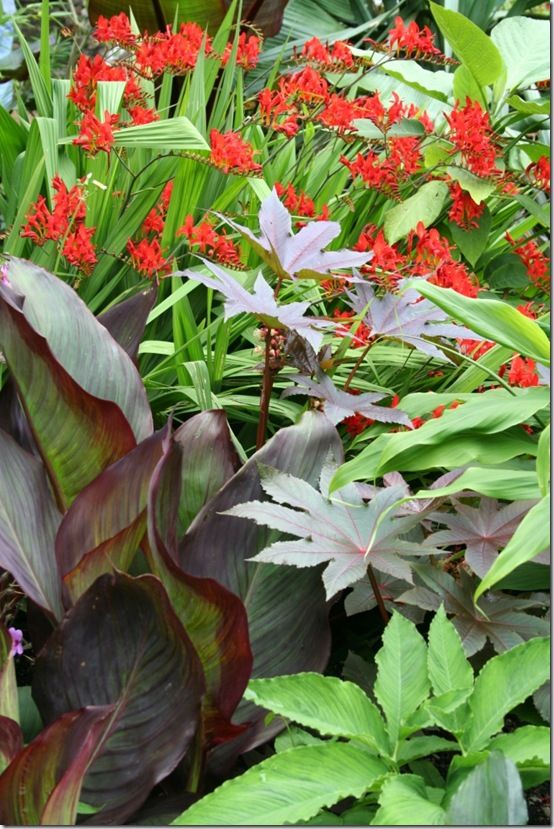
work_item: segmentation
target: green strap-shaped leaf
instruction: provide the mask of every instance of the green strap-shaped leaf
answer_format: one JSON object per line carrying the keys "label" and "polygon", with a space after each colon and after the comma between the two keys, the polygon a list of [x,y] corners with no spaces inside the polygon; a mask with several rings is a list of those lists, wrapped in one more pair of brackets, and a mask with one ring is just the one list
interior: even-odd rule
{"label": "green strap-shaped leaf", "polygon": [[468,298],[451,289],[438,287],[423,280],[408,282],[409,286],[414,288],[458,321],[464,323],[472,330],[486,338],[509,348],[514,351],[537,360],[546,365],[550,365],[550,348],[548,338],[537,322],[523,315],[507,303],[492,299]]}
{"label": "green strap-shaped leaf", "polygon": [[273,756],[250,769],[241,776],[228,781],[195,804],[175,820],[172,825],[281,825],[310,819],[322,808],[331,806],[347,796],[359,797],[373,785],[387,770],[384,764],[367,753],[350,745],[332,742],[322,745],[295,748]]}
{"label": "green strap-shaped leaf", "polygon": [[544,496],[548,494],[550,479],[550,424],[548,424],[541,434],[539,438],[536,467],[538,484],[542,495]]}
{"label": "green strap-shaped leaf", "polygon": [[61,518],[53,499],[44,466],[38,458],[21,448],[12,437],[0,429],[0,455],[2,459],[0,466],[0,566],[11,573],[27,596],[58,619],[63,615],[61,592],[54,551],[54,539]]}
{"label": "green strap-shaped leaf", "polygon": [[376,707],[358,685],[333,677],[312,673],[301,673],[289,676],[251,680],[245,694],[246,698],[267,709],[302,725],[316,730],[325,736],[338,736],[362,739],[370,743],[383,755],[388,754],[388,741],[382,716]]}
{"label": "green strap-shaped leaf", "polygon": [[483,826],[489,825],[498,826],[526,825],[528,818],[527,807],[524,796],[520,777],[514,763],[498,752],[493,752],[485,761],[472,770],[462,782],[452,798],[446,814],[446,824],[454,826],[466,825]]}
{"label": "green strap-shaped leaf", "polygon": [[434,694],[438,696],[454,690],[467,689],[473,687],[473,670],[465,655],[460,637],[453,624],[448,619],[442,603],[430,625],[428,637],[428,671]]}
{"label": "green strap-shaped leaf", "polygon": [[548,549],[550,541],[550,496],[544,496],[539,503],[532,507],[522,520],[508,543],[498,556],[475,591],[475,603],[483,593],[522,564],[534,558],[541,553]]}
{"label": "green strap-shaped leaf", "polygon": [[18,753],[0,777],[0,819],[7,824],[24,825],[74,825],[78,803],[84,776],[99,747],[113,712],[112,705],[86,708],[66,713],[44,730],[23,750]]}
{"label": "green strap-shaped leaf", "polygon": [[502,728],[504,717],[517,705],[522,702],[548,679],[550,671],[550,645],[548,637],[537,637],[521,644],[502,654],[495,656],[486,663],[476,679],[474,690],[468,701],[472,715],[460,740],[466,751],[476,751],[486,746],[488,739]]}
{"label": "green strap-shaped leaf", "polygon": [[435,497],[440,497],[461,492],[468,489],[488,497],[512,501],[540,498],[541,494],[537,485],[537,477],[534,471],[500,468],[474,467],[466,470],[451,484],[435,489],[421,490],[413,497],[417,499],[425,499]]}
{"label": "green strap-shaped leaf", "polygon": [[448,193],[448,185],[442,181],[430,181],[420,187],[414,195],[391,209],[386,213],[384,221],[384,232],[387,240],[391,245],[405,236],[421,222],[427,227],[439,217]]}
{"label": "green strap-shaped leaf", "polygon": [[394,776],[385,782],[379,798],[380,807],[370,825],[384,826],[389,825],[443,825],[445,814],[443,808],[429,799],[423,779],[416,775],[403,774]]}
{"label": "green strap-shaped leaf", "polygon": [[427,669],[427,646],[413,623],[397,612],[394,612],[383,634],[383,644],[375,658],[378,668],[377,678],[374,688],[375,696],[386,717],[391,744],[393,750],[398,741],[401,727],[427,697],[429,693],[430,684]]}
{"label": "green strap-shaped leaf", "polygon": [[469,70],[480,86],[492,85],[501,76],[504,70],[504,64],[500,53],[492,40],[477,25],[460,13],[442,7],[431,1],[430,6],[432,14],[440,30],[458,57]]}

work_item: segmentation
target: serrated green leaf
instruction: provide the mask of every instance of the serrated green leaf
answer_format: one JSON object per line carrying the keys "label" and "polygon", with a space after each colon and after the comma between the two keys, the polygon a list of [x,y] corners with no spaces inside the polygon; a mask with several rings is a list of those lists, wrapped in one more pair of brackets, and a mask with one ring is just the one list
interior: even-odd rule
{"label": "serrated green leaf", "polygon": [[378,668],[374,691],[377,700],[385,714],[392,746],[398,742],[401,727],[428,695],[430,685],[426,667],[427,657],[427,648],[425,642],[413,623],[397,612],[394,612],[383,634],[383,644],[375,658]]}
{"label": "serrated green leaf", "polygon": [[362,739],[373,745],[383,754],[388,754],[388,743],[384,722],[378,710],[358,685],[333,677],[312,673],[301,673],[295,675],[251,680],[245,693],[246,698],[265,708],[304,726],[314,729],[326,736],[338,736]]}
{"label": "serrated green leaf", "polygon": [[500,734],[491,741],[488,747],[491,750],[497,750],[514,762],[520,771],[524,788],[539,785],[550,778],[550,750],[551,746],[550,729],[546,726],[526,725],[510,733]]}
{"label": "serrated green leaf", "polygon": [[488,739],[502,728],[504,717],[518,704],[522,702],[548,679],[550,670],[550,645],[548,637],[537,637],[521,644],[502,654],[495,656],[486,663],[476,679],[473,693],[469,699],[472,716],[462,737],[462,743],[466,751],[476,751],[487,745]]}
{"label": "serrated green leaf", "polygon": [[441,806],[430,800],[423,779],[416,775],[403,774],[394,776],[387,780],[383,786],[379,799],[380,807],[370,825],[384,826],[391,825],[443,825],[445,814]]}
{"label": "serrated green leaf", "polygon": [[465,655],[460,638],[453,624],[448,620],[443,603],[430,624],[428,636],[428,671],[434,694],[438,696],[454,690],[471,688],[473,684],[473,671],[470,664]]}
{"label": "serrated green leaf", "polygon": [[173,821],[172,825],[281,825],[310,819],[322,808],[327,807],[348,796],[361,797],[387,770],[383,763],[361,750],[347,744],[328,743],[320,746],[303,746],[275,755],[251,768],[241,776],[228,781],[196,803]]}

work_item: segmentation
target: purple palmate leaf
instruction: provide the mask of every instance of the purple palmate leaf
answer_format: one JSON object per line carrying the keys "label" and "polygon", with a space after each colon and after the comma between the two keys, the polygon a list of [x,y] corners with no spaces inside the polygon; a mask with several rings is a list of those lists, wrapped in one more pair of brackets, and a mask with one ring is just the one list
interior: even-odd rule
{"label": "purple palmate leaf", "polygon": [[315,380],[302,374],[294,375],[290,378],[295,382],[295,386],[285,389],[282,396],[305,395],[323,400],[323,412],[333,424],[337,424],[345,418],[357,413],[377,421],[389,423],[397,423],[411,427],[411,421],[407,414],[397,408],[372,405],[386,395],[377,393],[368,393],[357,395],[338,389],[328,375],[320,371]]}
{"label": "purple palmate leaf", "polygon": [[468,329],[448,321],[445,312],[426,300],[422,300],[417,291],[408,289],[401,294],[386,293],[381,299],[377,297],[371,285],[366,282],[357,282],[349,293],[350,304],[355,313],[361,316],[363,322],[370,329],[372,337],[383,337],[402,341],[430,356],[443,361],[449,359],[436,345],[424,338],[446,337],[451,338],[476,338],[476,334]]}
{"label": "purple palmate leaf", "polygon": [[293,541],[278,541],[268,546],[251,560],[269,563],[290,565],[302,568],[329,562],[322,576],[328,598],[363,578],[369,563],[383,572],[412,583],[410,564],[403,556],[429,555],[429,548],[400,538],[418,523],[418,518],[399,518],[395,506],[404,494],[400,487],[392,487],[379,493],[369,504],[364,501],[354,484],[329,496],[328,486],[336,465],[327,464],[322,470],[319,492],[305,481],[268,467],[260,467],[261,486],[273,502],[253,501],[232,507],[225,514],[247,519],[295,537]]}
{"label": "purple palmate leaf", "polygon": [[457,545],[465,546],[465,559],[472,569],[482,579],[496,559],[499,552],[509,541],[524,516],[536,501],[517,501],[501,507],[495,498],[482,497],[478,508],[466,505],[453,498],[452,502],[455,507],[456,512],[436,512],[429,515],[430,520],[444,525],[449,529],[437,531],[428,537],[427,542],[438,547]]}
{"label": "purple palmate leaf", "polygon": [[308,301],[291,303],[283,305],[277,303],[273,290],[260,272],[257,276],[252,293],[245,289],[236,278],[213,263],[202,260],[213,276],[190,270],[177,272],[176,275],[187,276],[213,289],[220,291],[225,297],[224,318],[228,319],[241,313],[252,313],[268,325],[274,327],[283,327],[298,334],[309,342],[316,352],[319,348],[325,330],[333,327],[333,322],[313,317],[305,317],[304,314],[310,305]]}
{"label": "purple palmate leaf", "polygon": [[263,260],[280,277],[320,278],[326,276],[332,270],[343,270],[361,266],[371,259],[372,254],[345,250],[324,252],[323,249],[340,234],[341,228],[339,222],[323,221],[308,222],[297,234],[293,234],[291,215],[273,190],[269,197],[263,201],[259,214],[260,236],[256,237],[251,230],[223,216],[219,216],[247,239]]}

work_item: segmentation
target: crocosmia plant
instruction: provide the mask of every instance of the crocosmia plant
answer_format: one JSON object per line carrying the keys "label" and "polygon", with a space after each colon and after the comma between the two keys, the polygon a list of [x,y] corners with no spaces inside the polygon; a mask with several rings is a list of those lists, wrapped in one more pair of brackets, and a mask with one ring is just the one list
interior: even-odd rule
{"label": "crocosmia plant", "polygon": [[309,0],[216,3],[91,0],[87,8],[43,1],[0,17],[7,56],[0,59],[0,822],[9,825],[549,825],[549,769],[550,213],[549,7],[530,3],[319,3]]}

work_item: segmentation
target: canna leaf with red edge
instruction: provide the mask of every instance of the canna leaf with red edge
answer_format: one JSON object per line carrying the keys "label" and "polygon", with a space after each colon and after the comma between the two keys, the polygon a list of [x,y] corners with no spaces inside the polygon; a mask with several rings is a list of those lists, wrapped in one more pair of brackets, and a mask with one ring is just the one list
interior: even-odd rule
{"label": "canna leaf with red edge", "polygon": [[105,740],[84,781],[82,799],[97,810],[93,820],[101,825],[123,822],[139,808],[155,785],[172,771],[187,751],[198,727],[204,683],[201,665],[192,644],[172,609],[165,591],[158,579],[150,575],[133,578],[124,574],[102,575],[78,601],[49,639],[37,660],[33,682],[33,696],[45,722],[51,722],[66,712],[86,705],[114,705],[114,710]]}
{"label": "canna leaf with red edge", "polygon": [[7,264],[6,278],[8,283],[1,286],[7,295],[7,301],[17,293],[24,301],[19,307],[29,326],[34,332],[45,339],[54,358],[73,380],[90,395],[116,404],[132,428],[136,441],[142,440],[152,432],[152,417],[145,390],[139,374],[130,357],[99,322],[72,288],[62,280],[30,262],[11,257]]}
{"label": "canna leaf with red edge", "polygon": [[63,614],[61,591],[54,553],[54,540],[61,517],[53,498],[44,466],[38,458],[21,448],[12,437],[0,430],[0,456],[2,460],[0,467],[0,566],[11,573],[27,596],[59,620]]}
{"label": "canna leaf with red edge", "polygon": [[[193,576],[214,578],[242,599],[247,611],[251,645],[254,658],[253,677],[266,677],[311,670],[322,671],[329,656],[330,640],[327,607],[319,570],[299,569],[265,564],[258,564],[247,561],[265,546],[266,532],[247,521],[240,521],[221,514],[225,510],[244,501],[263,497],[258,468],[258,463],[274,466],[315,483],[319,478],[325,458],[330,450],[339,460],[342,455],[342,446],[336,430],[322,413],[315,412],[305,413],[298,424],[282,429],[237,472],[206,505],[193,522],[179,545],[179,561],[182,568]],[[250,703],[241,703],[235,719],[240,722],[255,721],[249,733],[240,737],[240,750],[244,751],[268,737],[259,733],[265,715]]]}
{"label": "canna leaf with red edge", "polygon": [[139,345],[142,339],[149,314],[155,303],[157,295],[157,285],[142,291],[118,303],[99,315],[97,319],[108,331],[113,338],[125,351],[133,361],[137,362]]}
{"label": "canna leaf with red edge", "polygon": [[0,775],[23,748],[23,737],[21,729],[18,723],[9,717],[0,715]]}
{"label": "canna leaf with red edge", "polygon": [[0,428],[16,440],[16,441],[23,449],[36,454],[36,446],[24,412],[18,397],[16,388],[12,378],[8,376],[4,385],[0,391]]}
{"label": "canna leaf with red edge", "polygon": [[243,604],[237,596],[211,578],[198,578],[184,573],[176,563],[178,556],[177,539],[180,505],[189,485],[197,475],[194,457],[185,450],[189,442],[184,438],[194,430],[188,426],[196,420],[200,428],[205,414],[216,417],[221,425],[227,428],[218,412],[208,412],[191,419],[165,442],[164,453],[153,476],[149,495],[148,526],[149,543],[148,556],[151,567],[163,582],[176,613],[191,639],[201,660],[206,681],[206,695],[203,702],[204,729],[206,737],[206,745],[223,742],[244,729],[231,726],[230,719],[240,701],[251,675],[252,663],[246,612]]}
{"label": "canna leaf with red edge", "polygon": [[101,743],[113,712],[112,706],[86,708],[66,713],[41,732],[27,747],[18,753],[0,777],[0,820],[7,824],[16,825],[74,825],[83,779]]}
{"label": "canna leaf with red edge", "polygon": [[114,570],[127,571],[146,533],[146,512],[149,482],[155,467],[162,455],[162,443],[167,431],[167,426],[147,438],[125,456],[110,466],[89,484],[76,498],[61,522],[55,541],[57,565],[64,584],[65,597],[69,604],[74,604],[99,576]]}
{"label": "canna leaf with red edge", "polygon": [[[131,450],[136,444],[132,429],[118,405],[112,401],[94,396],[77,383],[55,357],[47,339],[32,327],[22,309],[27,304],[26,300],[5,285],[0,284],[0,346],[14,380],[38,449],[45,463],[59,506],[65,510],[78,493],[105,468]],[[101,371],[101,366],[94,361],[82,357],[88,353],[86,349],[81,352],[81,360]],[[62,326],[65,319],[63,315],[56,325]],[[111,366],[104,370],[117,375]]]}

